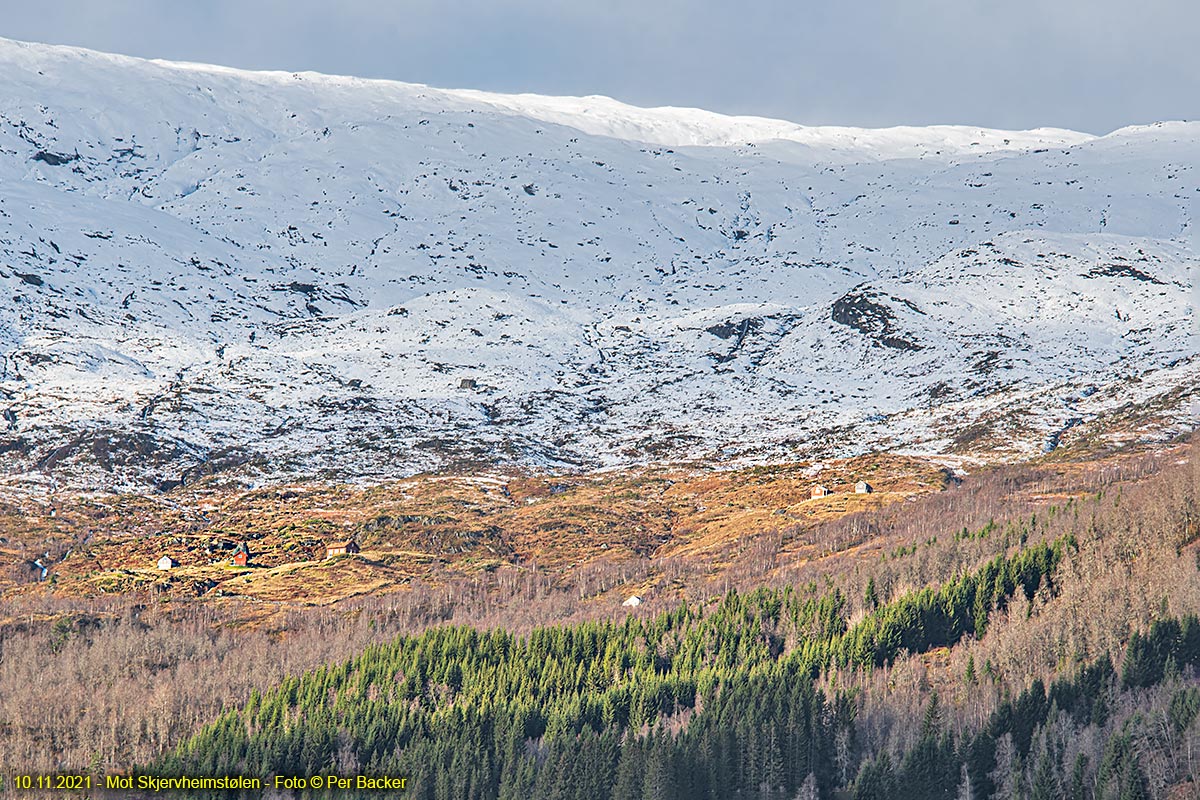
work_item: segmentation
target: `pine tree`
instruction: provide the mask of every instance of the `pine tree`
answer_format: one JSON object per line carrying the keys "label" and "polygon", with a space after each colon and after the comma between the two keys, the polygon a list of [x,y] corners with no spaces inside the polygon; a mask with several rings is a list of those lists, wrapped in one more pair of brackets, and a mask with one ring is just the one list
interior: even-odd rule
{"label": "pine tree", "polygon": [[1066,796],[1067,800],[1091,800],[1087,777],[1087,770],[1088,760],[1086,754],[1080,753],[1077,757],[1072,772],[1070,787]]}
{"label": "pine tree", "polygon": [[1030,790],[1030,800],[1057,800],[1060,795],[1055,765],[1047,749],[1039,757],[1032,780]]}
{"label": "pine tree", "polygon": [[676,781],[673,766],[673,744],[669,734],[661,733],[651,735],[647,742],[647,753],[642,800],[675,800]]}
{"label": "pine tree", "polygon": [[864,594],[864,607],[869,611],[873,611],[877,609],[879,605],[879,600],[876,589],[874,578],[873,576],[868,578]]}
{"label": "pine tree", "polygon": [[852,796],[853,800],[894,800],[897,790],[897,783],[894,771],[889,756],[885,753],[874,760],[864,764],[855,782]]}

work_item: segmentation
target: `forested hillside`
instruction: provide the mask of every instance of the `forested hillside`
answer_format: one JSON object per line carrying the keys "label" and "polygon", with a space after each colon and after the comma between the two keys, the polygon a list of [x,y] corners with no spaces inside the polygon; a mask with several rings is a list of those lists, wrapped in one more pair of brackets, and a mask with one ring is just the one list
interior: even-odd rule
{"label": "forested hillside", "polygon": [[[416,776],[419,797],[551,797],[580,781],[596,789],[620,772],[642,779],[645,758],[656,756],[626,732],[678,725],[686,733],[677,740],[660,731],[658,748],[666,760],[647,775],[655,796],[670,785],[688,797],[719,797],[754,788],[791,793],[813,773],[819,785],[831,786],[833,739],[829,707],[811,681],[833,667],[858,668],[888,665],[902,649],[914,653],[954,644],[964,635],[984,632],[990,611],[1005,607],[1018,590],[1031,600],[1041,586],[1051,587],[1053,572],[1069,542],[1031,547],[1010,559],[1001,558],[938,589],[907,594],[847,628],[840,591],[759,590],[745,598],[733,591],[708,615],[686,606],[649,620],[543,628],[520,640],[500,631],[482,634],[468,628],[441,628],[371,650],[352,662],[289,681],[265,696],[255,695],[241,713],[231,712],[162,763],[168,774],[282,773],[313,776],[334,767]],[[547,754],[571,753],[572,771],[547,774]],[[713,773],[689,792],[684,779],[705,765]],[[621,787],[616,797],[642,796],[641,782]],[[578,747],[586,758],[575,764]]]}
{"label": "forested hillside", "polygon": [[[163,774],[378,773],[410,776],[410,796],[424,798],[667,798],[798,797],[910,798],[997,797],[1146,798],[1193,791],[1192,747],[1200,741],[1193,723],[1200,705],[1200,624],[1194,614],[1198,569],[1194,472],[1184,463],[1135,485],[1068,500],[1017,522],[946,533],[961,550],[987,542],[997,555],[926,586],[881,590],[871,576],[861,597],[850,598],[838,578],[740,593],[734,589],[711,604],[684,605],[657,615],[535,629],[526,637],[459,626],[434,629],[370,648],[354,660],[307,673],[260,692],[148,767]],[[1131,582],[1152,563],[1158,579],[1140,594],[1154,606],[1142,609]],[[1090,605],[1097,591],[1109,597],[1108,605]]]}
{"label": "forested hillside", "polygon": [[[1076,796],[1190,798],[1200,733],[1192,718],[1200,686],[1195,677],[1195,617],[1200,608],[1194,447],[1180,446],[1098,460],[981,468],[921,495],[802,523],[780,516],[780,527],[705,535],[702,546],[594,556],[553,568],[526,561],[491,569],[488,562],[436,567],[394,589],[318,605],[140,589],[117,594],[67,595],[49,582],[24,584],[7,596],[0,622],[0,748],[9,763],[47,772],[191,771],[404,771],[413,796],[692,797],[869,797],[909,792],[915,781],[963,797]],[[763,475],[738,475],[747,488],[703,495],[708,507],[735,509],[774,484]],[[635,506],[664,483],[615,483],[609,492]],[[328,562],[328,571],[370,566],[360,555]],[[638,609],[620,607],[629,592],[646,599]],[[590,512],[578,502],[569,506],[584,525]]]}

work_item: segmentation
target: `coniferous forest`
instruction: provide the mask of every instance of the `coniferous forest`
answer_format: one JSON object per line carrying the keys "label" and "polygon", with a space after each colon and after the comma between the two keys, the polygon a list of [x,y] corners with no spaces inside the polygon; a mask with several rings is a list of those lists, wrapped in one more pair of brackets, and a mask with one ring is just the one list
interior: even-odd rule
{"label": "coniferous forest", "polygon": [[[686,607],[648,622],[550,628],[521,641],[502,633],[480,634],[468,628],[441,628],[376,649],[347,664],[292,680],[225,716],[155,766],[161,774],[375,773],[412,776],[412,796],[423,798],[628,798],[827,797],[847,790],[852,798],[1058,797],[1081,798],[1150,798],[1148,779],[1137,757],[1139,718],[1113,723],[1114,708],[1132,692],[1165,686],[1169,700],[1163,735],[1180,736],[1200,712],[1200,688],[1182,680],[1200,665],[1200,619],[1164,619],[1131,641],[1122,672],[1106,656],[1047,686],[1040,681],[1001,703],[980,729],[956,735],[945,726],[936,693],[928,701],[915,744],[899,756],[866,757],[856,743],[854,694],[826,695],[813,681],[830,664],[848,665],[861,656],[883,659],[903,640],[923,649],[945,645],[976,622],[970,606],[978,596],[1004,602],[1005,592],[1049,581],[1057,551],[1041,547],[1024,558],[994,564],[945,591],[929,592],[883,608],[854,629],[838,631],[836,594],[801,602],[792,592],[731,593],[715,612],[700,618]],[[1071,741],[1085,731],[1106,730],[1102,758],[1094,765],[1082,751],[1068,762]],[[819,644],[780,656],[778,632],[817,631]]]}
{"label": "coniferous forest", "polygon": [[[853,697],[825,695],[813,682],[831,668],[867,668],[889,664],[901,650],[918,654],[986,629],[989,613],[1021,593],[1027,598],[1052,585],[1055,568],[1071,541],[1029,547],[934,589],[912,593],[879,608],[850,628],[841,613],[846,601],[836,590],[759,590],[745,596],[732,592],[708,614],[685,606],[652,619],[543,628],[520,640],[502,632],[480,633],[468,628],[439,628],[371,650],[351,662],[294,679],[226,715],[159,764],[165,774],[319,774],[341,763],[358,770],[412,776],[416,797],[652,797],[724,798],[754,792],[764,796],[792,796],[806,783],[820,792],[834,789],[835,738],[853,734]],[[937,753],[916,752],[911,781],[929,769],[957,780],[956,752],[936,736]],[[930,735],[941,735],[931,714]]]}
{"label": "coniferous forest", "polygon": [[[989,473],[921,500],[802,532],[829,545],[825,557],[793,564],[772,555],[780,539],[760,536],[737,543],[721,573],[700,561],[649,560],[642,575],[667,577],[684,589],[675,600],[615,611],[587,604],[584,587],[530,571],[522,583],[484,573],[477,583],[443,583],[346,607],[298,614],[276,628],[247,627],[210,605],[162,603],[162,609],[93,605],[39,628],[35,614],[0,628],[0,705],[10,723],[0,727],[0,741],[12,757],[33,764],[50,742],[65,771],[132,771],[151,776],[406,776],[405,796],[420,798],[639,798],[991,798],[1170,799],[1196,797],[1200,757],[1200,516],[1190,448],[1126,468],[1052,475],[1027,468]],[[247,796],[380,796],[313,789]],[[593,567],[586,586],[608,580]],[[102,682],[106,695],[82,691]]]}
{"label": "coniferous forest", "polygon": [[[1100,494],[1050,510],[1054,523],[1033,516],[1001,532],[994,522],[947,537],[962,547],[992,538],[1003,552],[943,580],[882,595],[872,576],[855,599],[832,579],[740,592],[734,589],[709,604],[683,604],[665,613],[537,628],[525,636],[461,626],[438,627],[372,647],[351,661],[314,670],[251,697],[146,768],[162,775],[366,773],[409,776],[409,796],[420,798],[613,798],[1066,798],[1130,800],[1192,791],[1194,726],[1200,706],[1200,620],[1191,612],[1173,615],[1166,594],[1151,620],[1109,651],[1046,645],[1045,652],[1068,653],[1047,674],[1018,684],[1001,681],[992,659],[966,661],[949,704],[930,680],[903,706],[895,693],[899,663],[934,663],[963,642],[987,642],[993,621],[1001,618],[1009,634],[1061,604],[1061,583],[1080,581],[1080,568],[1111,539],[1128,543],[1165,512],[1145,495]],[[1200,580],[1200,561],[1192,551],[1194,494],[1177,498],[1181,511],[1146,547],[1169,544]],[[976,688],[991,703],[970,701]]]}

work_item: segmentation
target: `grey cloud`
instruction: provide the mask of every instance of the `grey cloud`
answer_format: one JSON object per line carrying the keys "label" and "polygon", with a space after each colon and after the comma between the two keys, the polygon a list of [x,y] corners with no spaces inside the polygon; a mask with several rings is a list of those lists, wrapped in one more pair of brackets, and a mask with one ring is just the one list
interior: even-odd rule
{"label": "grey cloud", "polygon": [[953,123],[1020,128],[1052,125],[1101,132],[1132,123],[1196,117],[1200,98],[1200,51],[1189,39],[1200,26],[1200,5],[1186,0],[831,0],[746,0],[737,4],[712,0],[609,0],[605,2],[461,0],[341,0],[212,0],[206,3],[165,3],[154,0],[64,0],[6,8],[0,35],[150,56],[261,68],[320,71],[421,82],[440,86],[566,94],[606,94],[641,105],[695,105],[720,111],[782,117],[809,124],[879,125]]}

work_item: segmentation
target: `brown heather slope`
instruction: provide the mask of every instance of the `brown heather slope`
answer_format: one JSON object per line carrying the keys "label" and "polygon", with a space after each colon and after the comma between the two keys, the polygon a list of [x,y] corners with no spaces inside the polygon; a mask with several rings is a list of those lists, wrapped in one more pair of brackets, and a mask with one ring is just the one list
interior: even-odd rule
{"label": "brown heather slope", "polygon": [[[924,459],[883,454],[824,464],[790,464],[734,470],[667,468],[567,476],[525,475],[486,476],[430,475],[369,487],[315,484],[242,490],[211,482],[158,495],[56,494],[15,499],[0,506],[0,596],[48,591],[64,597],[146,592],[174,597],[251,598],[278,603],[325,604],[422,581],[436,583],[443,574],[465,576],[521,567],[560,577],[583,567],[665,557],[704,561],[712,570],[727,567],[730,548],[761,533],[778,533],[783,554],[793,559],[820,555],[828,546],[803,534],[817,524],[943,489],[953,480],[946,468]],[[361,545],[361,554],[324,560],[324,545],[349,538]],[[246,541],[253,555],[249,568],[232,567],[230,557],[240,541]],[[38,586],[30,562],[40,557],[51,568],[47,583]],[[831,496],[810,500],[810,489],[817,481],[830,489]],[[155,568],[163,554],[180,564],[168,572]],[[854,495],[856,480],[868,480],[875,493]]]}

